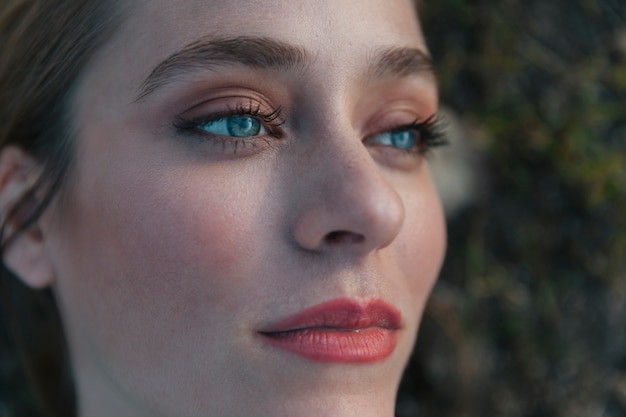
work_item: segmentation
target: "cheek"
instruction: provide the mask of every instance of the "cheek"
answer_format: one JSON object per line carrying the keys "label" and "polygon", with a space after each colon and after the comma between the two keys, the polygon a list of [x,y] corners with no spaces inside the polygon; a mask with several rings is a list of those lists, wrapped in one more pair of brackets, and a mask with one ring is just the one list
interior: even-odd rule
{"label": "cheek", "polygon": [[[54,245],[58,283],[57,288],[67,312],[66,317],[75,334],[92,335],[94,346],[102,346],[106,349],[118,349],[114,345],[145,345],[146,340],[157,340],[165,335],[208,334],[202,329],[226,327],[245,306],[245,295],[254,292],[254,281],[250,280],[259,239],[266,233],[260,229],[264,190],[263,182],[257,174],[254,188],[250,186],[245,174],[227,178],[219,166],[209,168],[205,166],[168,168],[160,164],[122,161],[115,165],[100,169],[95,165],[81,173],[70,204],[63,208],[64,220],[60,220],[56,241]],[[160,343],[150,348],[166,356],[168,348]]]}
{"label": "cheek", "polygon": [[416,317],[415,326],[417,326],[427,300],[439,274],[445,253],[446,243],[446,233],[445,220],[442,207],[436,192],[428,180],[418,188],[406,193],[404,199],[406,206],[405,224],[397,239],[398,244],[394,253],[396,263],[402,270],[402,274],[406,277],[403,288],[407,304],[413,307],[414,311],[411,317]]}

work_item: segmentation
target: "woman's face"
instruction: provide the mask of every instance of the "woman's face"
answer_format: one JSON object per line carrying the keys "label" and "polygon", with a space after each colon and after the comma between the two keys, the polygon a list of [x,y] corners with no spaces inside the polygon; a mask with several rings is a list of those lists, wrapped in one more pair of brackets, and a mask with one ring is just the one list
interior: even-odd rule
{"label": "woman's face", "polygon": [[46,252],[55,272],[54,290],[59,299],[72,353],[83,415],[154,416],[392,416],[396,388],[411,350],[424,304],[438,273],[445,247],[443,215],[422,153],[429,139],[427,119],[437,112],[437,91],[410,0],[212,0],[137,0],[122,27],[89,64],[74,93],[73,108],[77,155],[66,194],[43,219]]}

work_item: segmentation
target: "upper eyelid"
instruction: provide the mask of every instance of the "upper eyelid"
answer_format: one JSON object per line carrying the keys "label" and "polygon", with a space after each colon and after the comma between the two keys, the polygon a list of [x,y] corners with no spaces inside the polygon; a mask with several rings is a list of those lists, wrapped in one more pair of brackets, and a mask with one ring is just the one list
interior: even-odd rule
{"label": "upper eyelid", "polygon": [[371,125],[364,135],[364,139],[372,137],[376,135],[388,132],[394,132],[413,129],[414,130],[422,123],[431,119],[429,118],[423,119],[413,116],[415,117],[404,119],[409,121],[396,122],[382,121],[378,120],[373,127]]}
{"label": "upper eyelid", "polygon": [[[202,108],[210,106],[210,101],[193,106],[193,108],[182,113],[176,116],[176,120],[198,123],[214,121],[226,117],[236,115],[248,115],[256,117],[267,123],[271,123],[274,126],[278,126],[284,123],[282,116],[282,107],[263,104],[261,102],[249,99],[245,102],[239,102],[233,105],[233,103],[227,103],[219,109],[211,110]],[[198,113],[198,116],[184,116],[189,113]]]}
{"label": "upper eyelid", "polygon": [[256,109],[262,110],[267,109],[272,109],[276,107],[276,98],[280,102],[283,97],[277,97],[269,96],[262,92],[257,88],[251,86],[241,85],[226,85],[209,88],[200,84],[193,84],[181,92],[179,97],[175,99],[175,105],[178,109],[177,112],[182,115],[189,113],[196,113],[201,110],[216,108],[233,110],[237,108]]}
{"label": "upper eyelid", "polygon": [[[192,121],[197,123],[210,121],[234,114],[247,114],[258,116],[264,122],[272,122],[272,127],[281,126],[286,123],[286,119],[281,101],[287,100],[288,114],[294,113],[295,120],[290,124],[294,128],[301,123],[296,122],[304,116],[298,108],[292,108],[295,103],[288,97],[273,97],[255,89],[251,90],[247,87],[239,87],[233,86],[217,89],[212,93],[206,92],[205,99],[195,101],[192,106],[179,113],[178,120]],[[413,97],[404,94],[392,98],[387,97],[382,100],[392,107],[383,110],[382,114],[376,115],[366,108],[354,109],[362,113],[358,118],[363,120],[363,124],[356,122],[355,128],[361,131],[364,137],[390,130],[396,130],[409,128],[417,121],[431,119],[437,112],[430,113],[429,117],[420,117],[420,113],[424,114],[423,103]],[[371,107],[381,107],[376,103],[370,103]]]}
{"label": "upper eyelid", "polygon": [[399,125],[395,127],[385,128],[379,130],[375,133],[369,135],[364,139],[366,140],[377,135],[390,132],[395,133],[410,130],[416,131],[421,134],[426,134],[429,142],[436,142],[438,146],[447,144],[443,125],[438,113],[434,113],[430,116],[423,119],[417,118],[412,122]]}

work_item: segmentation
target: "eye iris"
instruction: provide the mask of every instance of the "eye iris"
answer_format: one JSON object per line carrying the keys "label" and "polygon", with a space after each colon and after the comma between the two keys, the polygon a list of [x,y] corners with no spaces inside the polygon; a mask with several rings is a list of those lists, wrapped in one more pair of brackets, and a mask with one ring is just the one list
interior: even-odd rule
{"label": "eye iris", "polygon": [[415,135],[412,131],[402,131],[400,132],[396,132],[392,133],[392,142],[394,146],[405,149],[409,149],[415,146],[416,142]]}
{"label": "eye iris", "polygon": [[227,119],[227,129],[229,134],[235,137],[243,137],[254,136],[258,135],[261,129],[260,121],[252,117],[248,116],[233,116]]}

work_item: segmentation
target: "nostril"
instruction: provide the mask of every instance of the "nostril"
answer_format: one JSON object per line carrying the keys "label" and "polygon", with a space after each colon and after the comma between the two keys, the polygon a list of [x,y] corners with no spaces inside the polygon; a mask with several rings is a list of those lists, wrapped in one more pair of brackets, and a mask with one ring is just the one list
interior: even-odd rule
{"label": "nostril", "polygon": [[330,245],[345,244],[362,243],[366,238],[361,234],[347,231],[334,231],[329,233],[325,237],[325,242]]}

